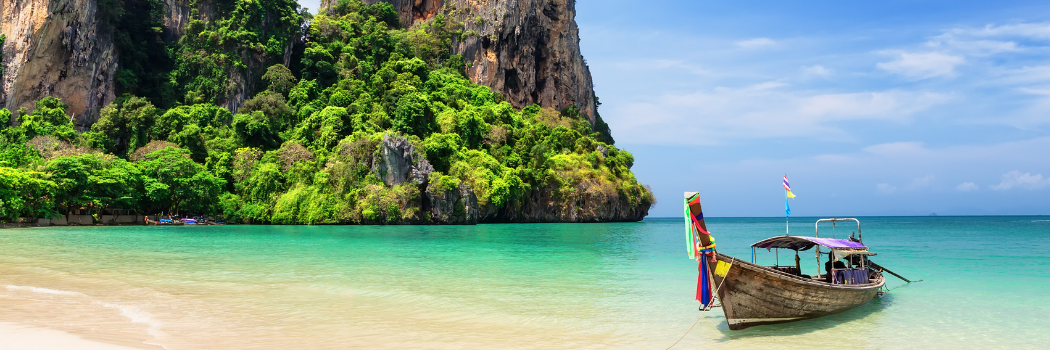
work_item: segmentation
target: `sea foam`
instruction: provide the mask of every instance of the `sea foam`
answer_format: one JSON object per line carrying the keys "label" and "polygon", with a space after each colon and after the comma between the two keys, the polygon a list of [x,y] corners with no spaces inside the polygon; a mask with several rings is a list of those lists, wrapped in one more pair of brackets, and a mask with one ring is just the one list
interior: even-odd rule
{"label": "sea foam", "polygon": [[[116,304],[98,301],[94,301],[93,304],[120,311],[121,315],[128,318],[133,323],[138,323],[148,325],[147,331],[151,336],[158,337],[166,334],[159,330],[163,323],[155,319],[153,315],[135,306]],[[59,290],[40,287],[11,285],[7,285],[6,288],[13,291],[27,291],[37,293],[67,296],[89,297],[85,294],[77,292]]]}
{"label": "sea foam", "polygon": [[38,293],[58,295],[75,296],[87,296],[81,293],[75,292],[58,290],[46,288],[38,287],[26,286],[8,285],[5,287],[9,290],[14,290],[29,291]]}
{"label": "sea foam", "polygon": [[107,308],[111,308],[119,310],[123,316],[127,317],[132,323],[140,323],[149,326],[147,332],[152,336],[159,337],[165,334],[158,329],[163,325],[163,323],[155,319],[152,314],[143,310],[140,307],[100,302],[95,302]]}

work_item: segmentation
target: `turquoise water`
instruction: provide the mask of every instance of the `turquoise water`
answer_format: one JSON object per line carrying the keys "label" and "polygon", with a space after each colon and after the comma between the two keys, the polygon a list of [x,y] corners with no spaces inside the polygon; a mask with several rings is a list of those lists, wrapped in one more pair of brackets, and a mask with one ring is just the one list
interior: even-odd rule
{"label": "turquoise water", "polygon": [[[697,325],[675,348],[935,348],[1050,348],[1050,250],[1050,217],[862,217],[864,242],[879,254],[872,260],[920,283],[907,284],[888,276],[890,294],[852,311],[816,320],[729,331],[719,308],[701,315],[694,300],[697,264],[686,257],[681,219],[648,219],[639,223],[579,224],[514,224],[463,226],[326,226],[74,227],[0,230],[0,321],[46,326],[109,342],[175,349],[224,348],[667,348],[699,318]],[[784,233],[784,221],[770,218],[708,218],[708,224],[721,252],[749,260],[751,242]],[[791,233],[811,236],[815,219],[793,218]],[[801,253],[803,270],[816,266],[811,252]],[[760,252],[758,263],[773,264],[775,254]],[[835,234],[841,238],[854,228],[839,224]],[[786,252],[779,257],[784,262],[794,261]]]}

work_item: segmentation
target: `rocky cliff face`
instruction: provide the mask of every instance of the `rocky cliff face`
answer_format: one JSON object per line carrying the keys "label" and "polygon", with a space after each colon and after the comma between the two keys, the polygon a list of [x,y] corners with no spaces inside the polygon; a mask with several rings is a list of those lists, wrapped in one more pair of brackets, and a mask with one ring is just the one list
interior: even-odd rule
{"label": "rocky cliff face", "polygon": [[648,214],[649,205],[628,204],[623,197],[614,191],[602,191],[599,184],[583,181],[576,185],[571,194],[559,194],[550,187],[537,188],[502,209],[497,209],[492,205],[480,206],[473,190],[466,184],[445,185],[437,181],[429,181],[430,175],[435,170],[405,137],[386,134],[378,145],[378,156],[364,162],[371,165],[371,171],[388,186],[410,184],[418,187],[423,197],[421,203],[400,203],[404,207],[419,205],[422,212],[428,215],[403,223],[449,224],[475,224],[481,222],[587,222],[640,221]]}
{"label": "rocky cliff face", "polygon": [[215,7],[213,1],[197,1],[196,8],[190,5],[191,0],[163,0],[165,7],[164,9],[163,28],[165,40],[172,41],[176,41],[185,33],[185,26],[194,18],[191,18],[192,10],[196,9],[201,20],[206,21],[212,20],[215,16]]}
{"label": "rocky cliff face", "polygon": [[398,185],[406,182],[410,182],[418,186],[427,184],[429,174],[435,170],[425,158],[405,137],[385,134],[379,146],[380,157],[378,162],[373,162],[372,172],[388,186]]}
{"label": "rocky cliff face", "polygon": [[[365,0],[369,3],[385,1],[395,6],[403,23],[407,25],[431,19],[440,11],[464,25],[465,35],[454,43],[454,51],[470,63],[465,72],[473,82],[493,88],[519,109],[533,103],[558,110],[575,104],[584,116],[593,122],[595,117],[594,93],[590,73],[579,50],[579,36],[575,20],[575,0]],[[117,68],[118,59],[111,32],[102,25],[95,0],[0,0],[0,32],[8,37],[2,48],[4,71],[0,86],[0,103],[9,109],[32,108],[32,102],[49,95],[57,97],[69,105],[78,125],[84,129],[97,119],[97,111],[115,98],[113,78]],[[166,40],[178,40],[189,20],[192,8],[189,0],[165,0],[164,31]],[[248,69],[243,72],[230,72],[230,81],[237,87],[222,105],[235,112],[252,90],[247,83],[255,80],[256,69]],[[196,8],[206,20],[215,11],[209,1],[201,1]],[[259,61],[254,57],[241,57],[246,62]]]}
{"label": "rocky cliff face", "polygon": [[[7,37],[3,45],[3,73],[0,85],[0,105],[13,111],[24,107],[32,111],[34,102],[45,96],[57,97],[69,106],[67,112],[74,116],[77,128],[86,129],[97,120],[99,110],[116,98],[114,79],[119,61],[112,28],[103,22],[97,4],[97,0],[0,0],[0,33]],[[163,0],[163,36],[165,40],[176,41],[182,36],[194,9],[205,22],[216,16],[213,1],[199,1],[191,7],[191,0]],[[231,69],[228,77],[232,90],[219,104],[235,112],[256,88],[253,84],[266,68],[261,54],[245,53],[240,57],[248,69]],[[292,48],[290,44],[284,56],[284,63],[289,64]]]}
{"label": "rocky cliff face", "polygon": [[577,193],[567,198],[554,195],[551,188],[541,188],[532,192],[520,204],[518,208],[508,208],[485,219],[484,222],[628,222],[639,221],[649,214],[650,205],[633,204],[626,202],[621,196],[611,196],[601,192],[589,189],[587,184],[579,184],[577,188]]}
{"label": "rocky cliff face", "polygon": [[[219,105],[235,113],[252,94],[258,92],[258,87],[253,85],[266,69],[266,59],[261,53],[247,51],[240,54],[240,61],[245,65],[245,69],[230,69],[227,75],[230,89],[227,91],[227,95],[218,102]],[[185,32],[186,27],[192,20],[197,19],[208,22],[216,18],[216,5],[214,1],[206,0],[201,0],[192,5],[190,0],[163,0],[164,4],[163,32],[165,40],[173,42],[178,41]],[[290,44],[286,49],[282,62],[289,66],[292,48]],[[193,10],[197,10],[197,18],[192,17]]]}
{"label": "rocky cliff face", "polygon": [[24,107],[32,109],[33,102],[45,96],[56,96],[69,105],[68,112],[75,117],[75,123],[84,129],[96,120],[99,109],[115,99],[113,78],[117,68],[117,58],[111,34],[104,31],[96,13],[98,9],[94,0],[0,0],[0,31],[7,39],[2,47],[4,68],[0,96],[0,105],[13,110]]}
{"label": "rocky cliff face", "polygon": [[465,71],[474,83],[487,86],[500,93],[518,109],[533,103],[559,110],[575,104],[584,116],[593,123],[596,115],[592,78],[579,48],[579,32],[575,19],[575,0],[364,0],[370,4],[382,1],[390,3],[397,9],[403,25],[410,26],[417,22],[431,20],[440,10],[464,25],[465,36],[453,44],[454,53],[462,55],[469,64]]}

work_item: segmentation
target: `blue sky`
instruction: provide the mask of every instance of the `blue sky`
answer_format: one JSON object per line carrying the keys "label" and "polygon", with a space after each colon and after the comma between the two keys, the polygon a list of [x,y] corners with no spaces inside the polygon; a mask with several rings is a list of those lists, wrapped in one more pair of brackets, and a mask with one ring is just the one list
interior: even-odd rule
{"label": "blue sky", "polygon": [[659,201],[649,216],[681,216],[680,200],[683,191],[700,191],[708,216],[783,216],[782,175],[787,174],[798,197],[791,202],[794,216],[869,215],[928,215],[1050,214],[1050,3],[1031,2],[887,1],[651,1],[581,0],[576,3],[582,51],[590,67],[601,105],[599,112],[610,125],[618,146],[635,154],[634,171],[640,182],[650,185]]}
{"label": "blue sky", "polygon": [[633,1],[578,1],[577,10],[582,50],[590,65],[604,118],[610,125],[618,145],[636,155],[635,172],[641,182],[651,185],[659,201],[650,216],[679,216],[682,191],[700,191],[709,216],[783,216],[783,193],[779,180],[786,172],[798,197],[792,201],[793,215],[919,215],[1050,214],[1050,42],[1050,4],[1031,2],[990,2],[982,5],[956,1],[804,2],[758,1],[647,1],[644,6]]}

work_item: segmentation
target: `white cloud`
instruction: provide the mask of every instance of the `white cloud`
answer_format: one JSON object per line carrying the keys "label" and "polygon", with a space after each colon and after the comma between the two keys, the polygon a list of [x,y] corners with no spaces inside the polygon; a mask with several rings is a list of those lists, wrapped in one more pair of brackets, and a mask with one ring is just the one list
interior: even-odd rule
{"label": "white cloud", "polygon": [[880,183],[876,185],[876,189],[879,193],[886,194],[891,194],[896,191],[897,187],[891,185],[886,183]]}
{"label": "white cloud", "polygon": [[755,38],[736,42],[736,46],[747,49],[753,49],[771,46],[775,45],[777,43],[773,40],[765,37]]}
{"label": "white cloud", "polygon": [[1044,181],[1043,176],[1040,174],[1033,175],[1027,172],[1023,174],[1019,171],[1015,170],[1004,174],[1003,173],[1000,184],[991,186],[992,189],[999,190],[1008,190],[1013,188],[1026,189],[1040,189],[1050,184],[1050,181]]}
{"label": "white cloud", "polygon": [[864,148],[863,151],[872,154],[886,156],[909,156],[920,155],[929,153],[922,142],[893,142],[869,146]]}
{"label": "white cloud", "polygon": [[824,163],[837,163],[842,164],[851,162],[855,159],[849,156],[837,154],[825,154],[823,155],[818,155],[813,157],[814,160]]}
{"label": "white cloud", "polygon": [[926,43],[926,46],[931,48],[951,51],[969,56],[976,56],[980,57],[993,55],[1006,52],[1013,52],[1021,50],[1016,42],[1010,41],[979,39],[975,39],[961,36],[954,32],[949,32],[936,37]]}
{"label": "white cloud", "polygon": [[[912,191],[924,188],[929,187],[935,178],[935,175],[929,175],[922,177],[913,179],[909,185],[904,189],[907,191]],[[880,194],[891,194],[897,192],[898,188],[895,186],[888,183],[878,183],[876,186],[876,192]]]}
{"label": "white cloud", "polygon": [[929,187],[935,178],[935,175],[929,175],[922,177],[913,179],[911,183],[907,189],[913,190],[922,188]]}
{"label": "white cloud", "polygon": [[948,50],[968,56],[984,57],[1003,53],[1024,51],[1033,47],[1041,45],[1045,46],[1050,38],[1050,23],[1022,23],[1018,24],[978,27],[960,27],[954,28],[932,38],[926,43],[927,47],[943,50]]}
{"label": "white cloud", "polygon": [[832,70],[825,67],[821,65],[814,65],[810,66],[803,66],[802,70],[804,74],[810,76],[827,77],[833,74]]}
{"label": "white cloud", "polygon": [[661,144],[718,144],[728,140],[772,138],[777,137],[819,137],[825,139],[848,139],[851,135],[835,126],[839,122],[865,120],[908,122],[913,114],[950,100],[948,95],[917,91],[894,91],[824,94],[791,91],[784,89],[787,85],[781,82],[767,82],[737,89],[721,88],[687,94],[668,94],[640,102],[617,105],[608,113],[608,119],[616,121],[616,127],[631,132],[617,134],[617,139],[630,143]]}
{"label": "white cloud", "polygon": [[995,70],[992,75],[998,77],[997,82],[1009,85],[1032,84],[1043,84],[1050,80],[1050,65],[1039,65],[1037,66],[1026,66],[1018,68],[1008,68]]}
{"label": "white cloud", "polygon": [[1008,37],[1025,38],[1041,40],[1045,41],[1050,40],[1050,23],[1023,23],[997,26],[989,25],[979,28],[967,28],[959,27],[948,31],[938,38],[947,37],[970,37],[977,38]]}
{"label": "white cloud", "polygon": [[653,68],[660,69],[668,69],[685,71],[686,72],[697,75],[708,75],[712,73],[709,70],[705,69],[699,65],[681,60],[669,60],[659,59],[651,63]]}
{"label": "white cloud", "polygon": [[903,52],[898,54],[897,59],[887,62],[878,63],[877,67],[892,73],[903,75],[910,78],[923,79],[938,77],[946,77],[955,75],[955,67],[961,64],[966,60],[962,57],[937,52],[917,53],[909,53]]}
{"label": "white cloud", "polygon": [[963,192],[967,192],[974,191],[979,189],[978,185],[972,182],[965,182],[956,186],[956,190]]}
{"label": "white cloud", "polygon": [[683,60],[661,59],[636,59],[634,60],[626,60],[610,63],[609,65],[621,71],[650,72],[654,71],[665,70],[688,73],[695,75],[712,75],[711,71],[694,62]]}

